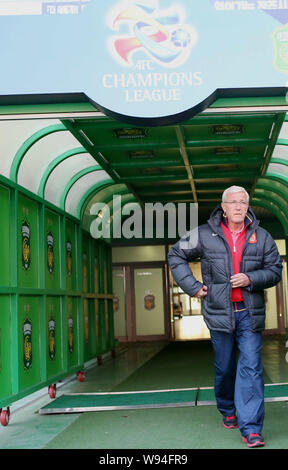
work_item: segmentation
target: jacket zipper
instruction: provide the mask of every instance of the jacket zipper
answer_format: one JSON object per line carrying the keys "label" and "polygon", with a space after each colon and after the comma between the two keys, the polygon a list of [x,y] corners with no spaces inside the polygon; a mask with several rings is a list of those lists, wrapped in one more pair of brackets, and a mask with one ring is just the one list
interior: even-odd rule
{"label": "jacket zipper", "polygon": [[[231,252],[230,247],[224,235],[219,231],[217,231],[218,234],[221,238],[226,246],[226,249],[228,253],[228,257],[230,260],[230,267],[232,267],[232,271],[230,272],[233,272],[233,261]],[[230,313],[230,317],[232,321],[232,330],[230,331],[234,331],[235,329],[235,318],[233,314],[233,305],[232,300],[231,302]],[[229,299],[231,300],[232,290],[232,286],[230,280],[229,282]]]}
{"label": "jacket zipper", "polygon": [[[251,228],[251,225],[253,224],[249,224],[248,228],[247,226],[246,238],[242,253],[242,258],[240,264],[240,272],[242,272],[243,264],[243,257],[244,253],[247,248],[248,244],[248,241],[251,235],[251,231],[253,230],[255,231],[258,225],[258,224],[253,228]],[[242,292],[242,293],[245,303],[246,306],[246,303],[249,310],[249,314],[251,319],[252,329],[252,331],[254,331],[253,318],[251,311],[251,310],[248,299],[249,297],[246,298],[246,293],[244,289]],[[248,231],[250,227],[250,232],[248,237]]]}

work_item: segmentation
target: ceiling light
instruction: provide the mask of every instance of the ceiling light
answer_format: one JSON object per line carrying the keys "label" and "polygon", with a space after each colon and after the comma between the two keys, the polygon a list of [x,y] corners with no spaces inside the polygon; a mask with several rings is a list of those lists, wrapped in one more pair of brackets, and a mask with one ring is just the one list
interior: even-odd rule
{"label": "ceiling light", "polygon": [[118,128],[113,130],[117,138],[122,139],[136,139],[143,138],[147,136],[146,130],[141,128]]}
{"label": "ceiling light", "polygon": [[215,135],[238,135],[243,133],[243,125],[239,124],[217,124],[219,125],[213,125],[212,127],[214,136]]}
{"label": "ceiling light", "polygon": [[133,151],[129,152],[129,155],[131,159],[148,159],[155,158],[155,155],[153,151],[141,150],[137,151]]}
{"label": "ceiling light", "polygon": [[240,152],[240,147],[230,146],[225,146],[221,147],[218,147],[214,148],[214,153],[217,155],[226,155],[239,154]]}

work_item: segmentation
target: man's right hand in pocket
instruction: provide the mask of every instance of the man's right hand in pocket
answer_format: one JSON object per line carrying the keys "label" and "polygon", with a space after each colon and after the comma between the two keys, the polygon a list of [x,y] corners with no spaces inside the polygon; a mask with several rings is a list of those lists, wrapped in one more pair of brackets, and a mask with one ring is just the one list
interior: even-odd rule
{"label": "man's right hand in pocket", "polygon": [[207,295],[208,291],[208,287],[204,285],[203,285],[201,289],[195,294],[195,297],[200,298],[205,297]]}

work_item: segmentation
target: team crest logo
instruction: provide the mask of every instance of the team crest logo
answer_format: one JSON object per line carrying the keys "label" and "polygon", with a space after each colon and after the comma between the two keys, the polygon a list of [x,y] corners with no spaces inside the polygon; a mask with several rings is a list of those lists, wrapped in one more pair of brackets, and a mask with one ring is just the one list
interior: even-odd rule
{"label": "team crest logo", "polygon": [[24,221],[21,226],[22,246],[22,265],[26,271],[27,270],[28,270],[31,264],[31,259],[30,238],[30,227],[27,221]]}
{"label": "team crest logo", "polygon": [[23,358],[24,362],[24,366],[27,370],[31,367],[32,361],[32,322],[27,318],[26,318],[23,325],[23,343],[24,349],[23,354],[24,352]]}
{"label": "team crest logo", "polygon": [[52,316],[48,323],[48,327],[49,343],[49,356],[52,361],[55,357],[55,345],[56,347],[55,338],[55,331],[56,323],[53,317],[52,319]]}
{"label": "team crest logo", "polygon": [[249,241],[249,243],[254,244],[252,243],[257,243],[257,239],[256,232],[255,232],[250,236]]}
{"label": "team crest logo", "polygon": [[113,299],[113,311],[115,312],[119,310],[119,298],[116,296],[114,296]]}
{"label": "team crest logo", "polygon": [[164,67],[179,66],[186,62],[191,52],[197,41],[197,32],[192,26],[185,24],[185,13],[179,5],[174,5],[167,9],[160,11],[158,7],[158,0],[151,0],[147,1],[139,0],[126,0],[118,4],[109,14],[109,21],[111,29],[115,31],[123,31],[123,33],[111,38],[111,52],[114,57],[119,60],[125,65],[134,65],[133,56],[137,51],[141,51],[146,57],[146,59],[151,59]]}
{"label": "team crest logo", "polygon": [[69,353],[72,353],[74,348],[74,335],[73,318],[71,314],[68,319],[68,347]]}
{"label": "team crest logo", "polygon": [[147,294],[144,298],[144,305],[145,309],[150,310],[154,309],[155,307],[155,296],[151,294]]}
{"label": "team crest logo", "polygon": [[67,270],[67,274],[70,278],[72,274],[72,245],[70,241],[68,240],[66,243],[66,248]]}
{"label": "team crest logo", "polygon": [[47,265],[49,273],[53,273],[54,269],[54,238],[52,233],[50,231],[47,235]]}
{"label": "team crest logo", "polygon": [[274,66],[281,72],[288,72],[288,29],[287,25],[281,27],[276,29],[273,34],[274,56]]}

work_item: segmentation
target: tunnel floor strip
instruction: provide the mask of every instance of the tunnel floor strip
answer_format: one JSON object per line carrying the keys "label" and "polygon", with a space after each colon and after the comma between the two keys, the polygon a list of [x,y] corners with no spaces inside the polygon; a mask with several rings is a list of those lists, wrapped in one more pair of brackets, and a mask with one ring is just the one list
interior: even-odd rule
{"label": "tunnel floor strip", "polygon": [[[200,388],[176,389],[170,390],[118,392],[92,393],[83,393],[65,394],[54,400],[39,410],[39,414],[78,413],[90,411],[106,411],[136,409],[191,406],[216,405],[215,395],[213,387],[202,387]],[[288,401],[288,383],[280,383],[278,384],[265,384],[264,395],[265,402],[282,401]]]}
{"label": "tunnel floor strip", "polygon": [[39,410],[39,414],[72,413],[76,413],[88,411],[103,411],[152,408],[171,407],[195,406],[196,399],[198,388],[192,388],[190,389],[182,389],[149,391],[125,392],[93,393],[71,394],[63,395],[53,401]]}

